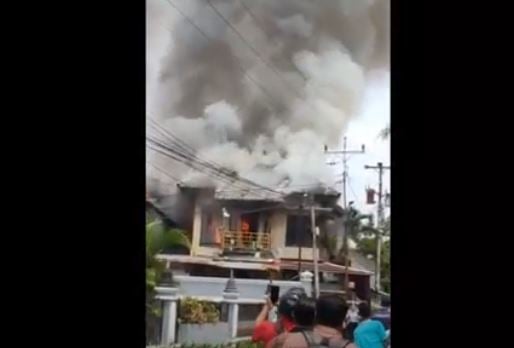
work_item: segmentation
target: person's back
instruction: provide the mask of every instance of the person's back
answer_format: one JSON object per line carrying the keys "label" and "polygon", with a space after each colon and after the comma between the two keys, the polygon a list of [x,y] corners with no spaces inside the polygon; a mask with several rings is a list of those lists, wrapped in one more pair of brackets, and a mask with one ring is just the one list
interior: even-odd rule
{"label": "person's back", "polygon": [[[315,302],[313,299],[306,296],[302,296],[297,303],[294,308],[292,312],[293,321],[295,326],[292,330],[284,332],[276,337],[270,344],[271,347],[283,347],[285,343],[291,336],[295,337],[295,335],[301,335],[302,332],[307,331],[311,331],[313,328],[315,316]],[[299,337],[301,342],[301,337]]]}
{"label": "person's back", "polygon": [[379,321],[371,319],[371,311],[369,307],[366,303],[360,303],[359,306],[359,314],[363,320],[358,325],[354,332],[354,341],[358,348],[384,348],[384,342],[387,337],[385,329],[382,323]]}
{"label": "person's back", "polygon": [[341,332],[342,324],[347,312],[347,307],[343,299],[335,295],[321,296],[316,303],[316,323],[313,329],[302,330],[299,332],[292,332],[288,334],[284,341],[282,346],[276,344],[275,348],[279,347],[288,348],[313,348],[317,347],[340,348],[356,348],[350,341],[343,338]]}

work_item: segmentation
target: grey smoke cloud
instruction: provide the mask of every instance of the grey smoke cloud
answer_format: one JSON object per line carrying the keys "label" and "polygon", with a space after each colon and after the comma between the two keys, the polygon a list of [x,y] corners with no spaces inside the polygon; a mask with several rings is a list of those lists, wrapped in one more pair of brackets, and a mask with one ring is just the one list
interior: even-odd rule
{"label": "grey smoke cloud", "polygon": [[[276,186],[287,178],[292,186],[333,182],[333,175],[325,163],[323,145],[336,146],[349,121],[355,113],[365,86],[365,74],[370,69],[389,67],[389,0],[280,0],[219,0],[211,2],[227,19],[268,64],[264,63],[209,6],[206,0],[170,0],[197,24],[209,37],[208,41],[165,0],[148,0],[148,8],[147,87],[147,107],[150,113],[197,150],[197,155],[237,171],[240,175],[265,185]],[[170,160],[165,160],[148,153],[149,161],[157,161],[185,181],[206,181],[204,176]],[[265,93],[244,75],[249,76],[265,89]]]}

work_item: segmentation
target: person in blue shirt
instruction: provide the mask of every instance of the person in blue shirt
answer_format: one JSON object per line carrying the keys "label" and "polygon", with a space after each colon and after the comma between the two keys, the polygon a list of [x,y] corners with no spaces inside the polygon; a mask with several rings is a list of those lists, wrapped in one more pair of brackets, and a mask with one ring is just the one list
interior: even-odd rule
{"label": "person in blue shirt", "polygon": [[383,324],[380,321],[371,319],[371,309],[367,303],[360,303],[358,306],[361,321],[357,327],[354,332],[354,342],[358,348],[384,348],[387,337],[386,331]]}

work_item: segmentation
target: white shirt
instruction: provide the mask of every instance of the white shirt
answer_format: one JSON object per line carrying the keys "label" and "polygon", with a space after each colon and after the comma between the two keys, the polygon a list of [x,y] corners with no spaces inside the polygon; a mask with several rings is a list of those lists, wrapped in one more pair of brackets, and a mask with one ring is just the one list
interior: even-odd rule
{"label": "white shirt", "polygon": [[358,323],[360,318],[358,312],[359,311],[355,308],[351,307],[350,308],[347,313],[346,318],[347,321],[349,322]]}
{"label": "white shirt", "polygon": [[278,310],[277,306],[273,306],[273,308],[269,311],[268,316],[268,320],[273,323],[277,322],[278,318]]}

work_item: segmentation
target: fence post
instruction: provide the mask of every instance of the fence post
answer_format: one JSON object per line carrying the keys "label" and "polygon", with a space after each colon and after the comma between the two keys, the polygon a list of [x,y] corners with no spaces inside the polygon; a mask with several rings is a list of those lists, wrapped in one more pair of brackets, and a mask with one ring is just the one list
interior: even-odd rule
{"label": "fence post", "polygon": [[162,331],[161,329],[161,345],[170,345],[175,343],[176,335],[177,308],[178,292],[178,288],[166,287],[156,287],[155,289],[157,293],[156,299],[163,301]]}
{"label": "fence post", "polygon": [[312,273],[308,271],[305,271],[300,274],[300,281],[302,285],[306,292],[306,293],[310,293],[312,290],[313,273]]}
{"label": "fence post", "polygon": [[232,339],[237,337],[238,321],[238,314],[239,306],[237,300],[239,297],[239,293],[235,281],[233,277],[233,270],[231,270],[231,276],[227,282],[226,287],[223,292],[223,298],[224,302],[228,305],[228,320],[229,324],[230,336]]}

